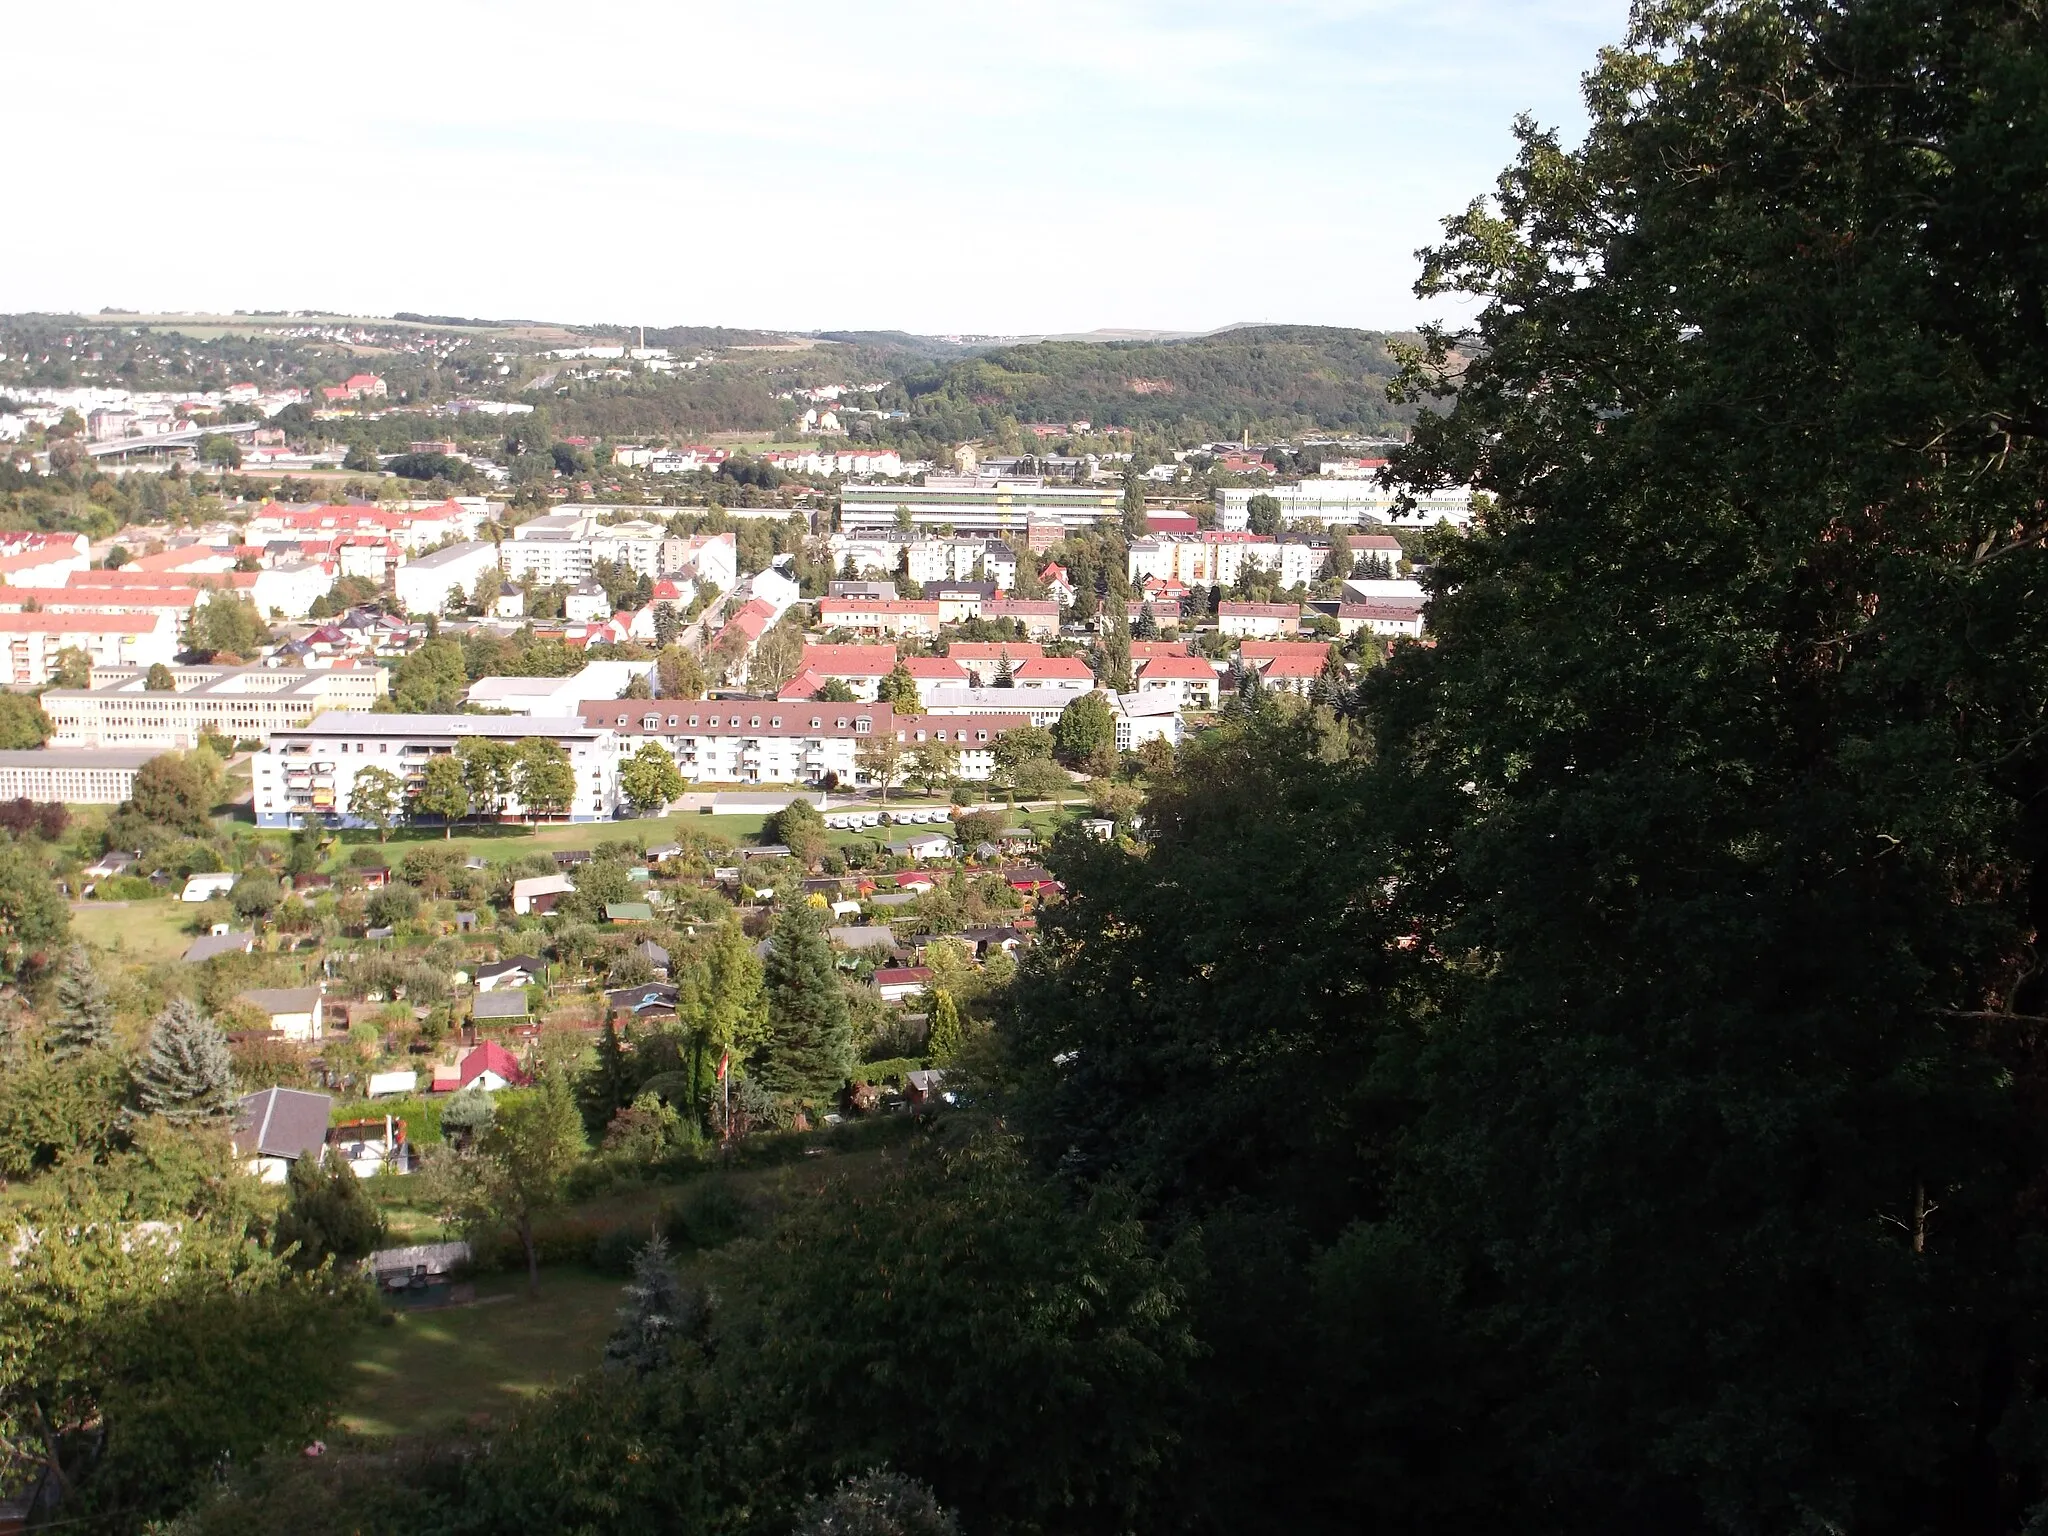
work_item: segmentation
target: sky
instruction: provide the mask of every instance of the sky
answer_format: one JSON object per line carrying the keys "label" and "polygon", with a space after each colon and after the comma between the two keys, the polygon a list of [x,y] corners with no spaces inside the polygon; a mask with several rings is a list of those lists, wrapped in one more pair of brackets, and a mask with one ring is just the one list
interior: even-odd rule
{"label": "sky", "polygon": [[1124,328],[1200,331],[1249,320],[1395,328],[1459,312],[1414,299],[1415,253],[1509,161],[1518,111],[1575,138],[1584,126],[1578,79],[1626,24],[1627,0],[884,0],[806,8],[747,0],[479,0],[355,0],[341,8],[224,3],[203,9],[106,0],[86,45],[66,7],[28,7],[10,21],[10,138],[43,167],[43,192],[15,202],[12,237],[0,242],[0,310],[417,312],[590,324],[690,324],[1015,335]]}

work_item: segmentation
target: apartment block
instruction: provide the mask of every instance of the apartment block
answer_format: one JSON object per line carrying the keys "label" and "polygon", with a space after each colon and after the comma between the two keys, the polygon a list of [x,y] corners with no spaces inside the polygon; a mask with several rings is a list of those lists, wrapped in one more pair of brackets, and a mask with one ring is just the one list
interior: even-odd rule
{"label": "apartment block", "polygon": [[86,750],[46,748],[0,751],[0,802],[24,798],[39,802],[61,802],[66,804],[116,805],[132,797],[135,775],[141,766],[160,754],[154,750]]}
{"label": "apartment block", "polygon": [[453,597],[464,601],[472,592],[479,575],[499,568],[497,550],[487,541],[458,543],[398,566],[394,579],[394,592],[408,614],[439,614]]}
{"label": "apartment block", "polygon": [[[303,726],[274,732],[253,760],[255,813],[261,827],[290,827],[315,822],[346,826],[363,824],[347,812],[357,773],[373,765],[397,776],[410,793],[420,782],[427,762],[472,738],[515,743],[533,736],[555,741],[567,754],[576,777],[576,790],[565,819],[579,823],[608,819],[617,807],[616,753],[612,730],[574,720],[336,712],[318,716]],[[524,810],[513,796],[502,810],[507,818],[519,819]]]}
{"label": "apartment block", "polygon": [[920,485],[846,485],[841,490],[840,529],[850,535],[902,531],[906,518],[910,530],[990,538],[1028,538],[1036,527],[1041,539],[1121,518],[1121,488],[1113,484],[1100,487],[1050,485],[1040,477],[927,476]]}
{"label": "apartment block", "polygon": [[387,692],[389,672],[377,667],[308,670],[260,667],[171,666],[172,690],[150,690],[143,667],[95,667],[90,689],[47,689],[41,700],[54,728],[51,744],[60,747],[169,750],[191,748],[209,727],[231,740],[264,738],[273,732],[300,726],[327,710],[368,710]]}
{"label": "apartment block", "polygon": [[82,649],[94,665],[147,665],[171,662],[179,647],[179,623],[169,612],[74,613],[42,611],[38,612],[0,612],[0,651],[6,656],[0,684],[24,688],[47,684],[55,673],[60,653],[67,649]]}

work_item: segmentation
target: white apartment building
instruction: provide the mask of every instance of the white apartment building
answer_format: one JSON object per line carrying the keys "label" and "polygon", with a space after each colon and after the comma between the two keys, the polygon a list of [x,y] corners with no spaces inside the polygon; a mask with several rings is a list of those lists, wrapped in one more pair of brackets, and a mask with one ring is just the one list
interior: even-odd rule
{"label": "white apartment building", "polygon": [[1248,533],[1207,531],[1193,535],[1152,535],[1131,541],[1127,551],[1127,575],[1134,586],[1150,576],[1191,586],[1229,586],[1235,583],[1248,565],[1255,562],[1262,571],[1276,573],[1283,587],[1312,584],[1320,575],[1329,555],[1329,545],[1296,539],[1267,540]]}
{"label": "white apartment building", "polygon": [[895,576],[906,552],[909,577],[920,584],[930,581],[988,581],[1002,591],[1010,591],[1016,580],[1019,559],[1009,545],[998,539],[887,536],[882,534],[860,535],[838,532],[829,538],[834,571],[842,573],[849,558],[857,574],[873,573],[886,579]]}
{"label": "white apartment building", "polygon": [[1121,488],[1113,484],[1100,487],[1054,486],[1037,477],[926,476],[922,485],[845,485],[841,491],[840,529],[852,534],[885,533],[899,529],[899,507],[907,513],[911,528],[935,531],[946,527],[956,534],[1003,538],[1027,535],[1035,523],[1068,532],[1083,529],[1121,517]]}
{"label": "white apartment building", "polygon": [[[253,760],[255,813],[261,827],[293,827],[311,822],[347,826],[362,824],[347,812],[357,772],[372,765],[394,774],[410,789],[418,783],[430,758],[451,753],[465,739],[515,742],[535,736],[553,741],[566,752],[577,780],[567,819],[578,823],[609,819],[618,804],[615,744],[612,731],[574,719],[335,712],[319,716],[303,726],[274,732]],[[515,796],[507,802],[504,815],[516,818],[523,812]]]}
{"label": "white apartment building", "polygon": [[1218,629],[1221,635],[1257,639],[1270,639],[1298,633],[1302,610],[1297,605],[1281,603],[1224,602],[1218,604]]}
{"label": "white apartment building", "polygon": [[596,510],[570,505],[557,512],[537,517],[516,527],[500,552],[503,572],[513,580],[576,585],[587,579],[598,560],[622,566],[652,579],[684,569],[687,541],[670,534],[664,526],[641,518],[607,525],[599,521]]}
{"label": "white apartment building", "polygon": [[1471,525],[1471,488],[1455,487],[1415,497],[1416,511],[1404,517],[1395,517],[1397,495],[1365,480],[1305,480],[1295,484],[1217,490],[1214,500],[1222,529],[1237,532],[1249,528],[1249,502],[1253,496],[1268,495],[1280,502],[1283,523],[1317,520],[1327,525],[1420,527],[1442,522],[1461,528]]}
{"label": "white apartment building", "polygon": [[1120,752],[1133,751],[1148,741],[1158,739],[1177,747],[1184,736],[1178,703],[1163,692],[1118,694],[1105,691],[1115,721],[1116,749]]}
{"label": "white apartment building", "polygon": [[46,748],[0,751],[0,800],[27,799],[38,802],[61,802],[67,804],[116,805],[132,797],[135,775],[141,766],[160,754],[155,750],[89,750]]}
{"label": "white apartment building", "polygon": [[231,740],[256,739],[299,725],[328,710],[368,710],[387,692],[389,672],[376,666],[306,670],[258,667],[172,666],[173,690],[149,690],[145,670],[135,667],[95,670],[92,687],[83,690],[49,689],[41,701],[53,725],[52,746],[103,749],[183,749],[193,747],[208,727]]}
{"label": "white apartment building", "polygon": [[0,668],[0,685],[18,687],[46,685],[55,673],[60,652],[73,648],[83,650],[94,666],[129,665],[143,667],[172,661],[179,648],[179,622],[170,611],[83,613],[41,611],[37,612],[0,612],[0,654],[5,654],[4,668]]}
{"label": "white apartment building", "polygon": [[479,541],[456,544],[402,564],[394,575],[394,592],[407,614],[439,614],[452,601],[466,602],[483,572],[498,570],[497,552],[490,542]]}
{"label": "white apartment building", "polygon": [[1064,708],[1078,695],[1049,689],[1027,690],[1013,688],[941,686],[921,690],[921,702],[926,715],[934,717],[952,717],[1002,714],[1021,718],[1032,726],[1049,727],[1057,721]]}
{"label": "white apartment building", "polygon": [[742,699],[734,700],[590,700],[581,706],[584,722],[611,731],[622,763],[650,739],[668,751],[686,782],[818,784],[829,771],[843,785],[872,786],[878,781],[858,762],[861,745],[881,733],[893,733],[906,749],[896,781],[909,773],[909,751],[927,740],[944,742],[960,751],[955,776],[985,781],[994,771],[992,744],[1003,732],[1034,722],[1026,713],[982,711],[958,716],[898,715],[888,705]]}
{"label": "white apartment building", "polygon": [[655,661],[601,660],[588,663],[579,673],[561,677],[485,677],[470,686],[464,702],[478,708],[532,717],[575,718],[582,700],[618,698],[636,677],[652,679],[656,669]]}

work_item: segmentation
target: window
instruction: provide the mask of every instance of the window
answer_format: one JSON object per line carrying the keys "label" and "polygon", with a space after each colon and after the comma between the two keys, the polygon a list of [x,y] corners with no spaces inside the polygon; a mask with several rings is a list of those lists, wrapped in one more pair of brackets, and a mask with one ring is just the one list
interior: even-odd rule
{"label": "window", "polygon": [[811,730],[817,730],[821,728],[821,719],[818,717],[811,717],[809,724]]}
{"label": "window", "polygon": [[771,728],[780,728],[782,724],[781,716],[771,717],[769,724]]}
{"label": "window", "polygon": [[836,721],[836,728],[843,730],[848,728],[849,722],[847,718],[843,717],[839,717]]}
{"label": "window", "polygon": [[678,723],[678,716],[669,716],[666,723],[670,727],[675,727]]}
{"label": "window", "polygon": [[[758,729],[761,724],[761,717],[756,716],[750,718],[749,724],[749,728],[754,729]],[[738,723],[737,717],[734,723]]]}
{"label": "window", "polygon": [[626,726],[629,722],[629,717],[623,714],[617,717],[617,725],[622,726]]}
{"label": "window", "polygon": [[860,717],[856,719],[855,726],[856,733],[861,734],[867,733],[871,730],[872,722],[869,717]]}
{"label": "window", "polygon": [[985,730],[979,730],[976,734],[976,740],[984,742],[988,740],[988,732]]}
{"label": "window", "polygon": [[643,717],[642,722],[643,729],[653,730],[659,727],[661,723],[661,716],[650,714]]}
{"label": "window", "polygon": [[688,725],[695,729],[699,724],[699,716],[691,715],[688,719]]}

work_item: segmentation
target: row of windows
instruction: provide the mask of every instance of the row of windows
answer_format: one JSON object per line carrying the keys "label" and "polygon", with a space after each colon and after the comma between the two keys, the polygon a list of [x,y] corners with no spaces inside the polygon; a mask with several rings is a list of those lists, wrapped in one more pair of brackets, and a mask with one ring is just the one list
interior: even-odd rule
{"label": "row of windows", "polygon": [[[713,715],[703,719],[702,726],[714,729],[720,726],[722,719],[733,728],[760,729],[763,725],[763,717],[756,716],[744,718],[738,715],[723,717]],[[845,730],[851,725],[858,732],[865,733],[871,729],[871,717],[860,717],[850,722],[847,717],[837,717],[834,728]],[[650,731],[661,729],[664,723],[662,715],[648,714],[641,718],[642,729]],[[767,719],[769,729],[781,729],[784,719],[777,715]],[[673,728],[685,723],[678,715],[668,715],[665,726]],[[823,717],[810,717],[809,730],[823,729]],[[686,726],[694,728],[700,727],[700,717],[694,714],[687,717]],[[617,726],[629,726],[630,717],[623,714],[617,717]]]}

